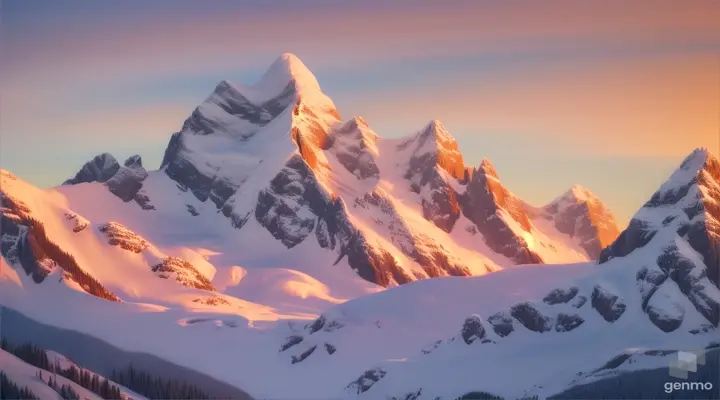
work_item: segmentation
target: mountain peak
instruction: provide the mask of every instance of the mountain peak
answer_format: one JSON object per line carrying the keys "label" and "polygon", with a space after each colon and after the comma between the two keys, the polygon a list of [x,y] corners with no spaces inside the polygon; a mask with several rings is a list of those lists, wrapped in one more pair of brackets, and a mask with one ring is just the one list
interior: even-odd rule
{"label": "mountain peak", "polygon": [[439,130],[445,130],[444,126],[439,120],[435,119],[432,119],[428,124],[428,129]]}
{"label": "mountain peak", "polygon": [[578,184],[574,184],[568,191],[553,202],[554,203],[565,200],[566,201],[570,201],[574,203],[594,201],[598,197],[592,192],[586,188]]}
{"label": "mountain peak", "polygon": [[351,118],[351,119],[344,123],[340,130],[344,132],[356,130],[361,128],[369,128],[367,122],[360,116],[355,116]]}
{"label": "mountain peak", "polygon": [[91,182],[105,182],[119,170],[120,166],[115,157],[108,153],[103,153],[96,156],[91,160],[85,163],[82,168],[78,171],[74,177],[65,181],[62,185],[68,185]]}
{"label": "mountain peak", "polygon": [[717,159],[706,147],[700,147],[695,149],[684,159],[679,168],[679,171],[689,171],[690,173],[697,172],[702,169],[706,167],[708,164],[717,163]]}
{"label": "mountain peak", "polygon": [[496,179],[499,179],[497,172],[494,166],[491,161],[487,158],[484,158],[481,162],[481,163],[477,170],[478,172],[482,172],[485,176],[490,176]]}
{"label": "mountain peak", "polygon": [[142,168],[142,160],[141,156],[136,154],[136,155],[131,156],[125,160],[124,165],[125,167],[132,168]]}
{"label": "mountain peak", "polygon": [[282,54],[276,59],[276,62],[281,62],[289,65],[296,64],[304,65],[300,59],[296,55],[292,53],[287,52]]}
{"label": "mountain peak", "polygon": [[301,60],[295,55],[291,53],[284,53],[277,58],[270,66],[260,80],[257,86],[266,87],[276,87],[275,92],[280,93],[288,84],[293,83],[299,95],[308,92],[320,91],[320,86],[315,76]]}
{"label": "mountain peak", "polygon": [[683,197],[685,192],[700,179],[703,179],[704,172],[710,175],[715,180],[720,180],[720,160],[706,148],[697,148],[688,155],[665,183],[664,183],[649,202],[653,204],[665,201],[669,201],[674,204],[676,201],[672,200],[676,197],[679,198]]}
{"label": "mountain peak", "polygon": [[422,131],[421,136],[427,138],[432,136],[439,141],[454,141],[454,139],[442,123],[439,120],[435,119],[428,123]]}

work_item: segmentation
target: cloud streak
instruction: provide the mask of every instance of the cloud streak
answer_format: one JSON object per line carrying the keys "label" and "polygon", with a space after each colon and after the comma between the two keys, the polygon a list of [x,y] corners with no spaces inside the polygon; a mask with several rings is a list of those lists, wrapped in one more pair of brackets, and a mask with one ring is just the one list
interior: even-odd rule
{"label": "cloud streak", "polygon": [[298,52],[313,67],[360,67],[393,60],[421,59],[484,52],[549,50],[572,46],[629,46],[665,44],[679,46],[717,40],[719,6],[717,2],[700,0],[678,7],[675,2],[661,0],[626,2],[574,2],[557,0],[540,3],[526,2],[460,2],[439,11],[425,3],[409,9],[368,9],[357,6],[316,8],[287,12],[266,9],[193,12],[182,8],[176,12],[117,18],[101,14],[95,22],[71,25],[72,16],[54,32],[50,27],[35,35],[12,35],[13,24],[4,47],[9,56],[6,64],[8,80],[26,80],[50,69],[65,80],[101,83],[110,76],[118,80],[135,79],[143,75],[174,74],[192,74],[210,68],[236,68],[263,67],[269,58],[286,51]]}

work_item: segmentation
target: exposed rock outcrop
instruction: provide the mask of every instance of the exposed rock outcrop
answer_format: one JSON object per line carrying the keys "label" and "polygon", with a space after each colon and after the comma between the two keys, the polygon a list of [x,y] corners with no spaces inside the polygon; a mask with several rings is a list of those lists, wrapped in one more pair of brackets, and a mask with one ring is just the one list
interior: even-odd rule
{"label": "exposed rock outcrop", "polygon": [[532,224],[524,210],[525,206],[519,199],[505,188],[499,180],[496,170],[488,160],[484,160],[480,167],[469,172],[469,180],[465,194],[459,197],[463,214],[478,227],[478,231],[482,233],[488,246],[494,251],[507,257],[519,264],[530,264],[543,263],[542,259],[538,254],[531,250],[525,239],[516,232],[501,215],[502,212],[512,218],[522,230],[529,232],[532,228]]}

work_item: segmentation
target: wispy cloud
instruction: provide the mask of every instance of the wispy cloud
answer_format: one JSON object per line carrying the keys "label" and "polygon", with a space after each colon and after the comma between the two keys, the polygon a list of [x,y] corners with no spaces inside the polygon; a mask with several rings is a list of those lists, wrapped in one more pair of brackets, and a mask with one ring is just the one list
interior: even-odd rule
{"label": "wispy cloud", "polygon": [[307,62],[317,67],[360,67],[399,59],[428,58],[480,52],[549,50],[571,46],[620,46],[669,44],[679,46],[717,40],[719,4],[711,0],[699,0],[678,7],[676,2],[660,0],[627,2],[581,2],[557,0],[539,3],[510,1],[443,2],[442,10],[423,2],[416,7],[366,8],[357,6],[329,7],[323,3],[289,11],[263,9],[197,10],[180,8],[177,12],[131,14],[132,18],[116,18],[101,13],[97,19],[74,24],[71,16],[56,32],[48,27],[39,41],[38,35],[12,35],[5,45],[7,77],[12,80],[42,79],[101,83],[110,78],[121,81],[145,75],[192,74],[212,68],[243,68],[264,66],[269,58],[285,51],[299,52]]}

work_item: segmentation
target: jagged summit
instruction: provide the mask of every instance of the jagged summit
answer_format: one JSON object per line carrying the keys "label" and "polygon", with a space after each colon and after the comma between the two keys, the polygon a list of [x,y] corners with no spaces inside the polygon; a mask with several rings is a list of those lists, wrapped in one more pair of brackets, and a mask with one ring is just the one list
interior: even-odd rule
{"label": "jagged summit", "polygon": [[423,170],[425,174],[437,165],[448,173],[453,177],[460,180],[465,178],[465,167],[463,157],[454,138],[445,128],[439,120],[432,120],[419,132],[414,136],[401,144],[400,148],[412,147],[413,151],[410,163],[411,170],[411,174],[415,174]]}
{"label": "jagged summit", "polygon": [[580,245],[592,259],[597,259],[602,249],[611,244],[619,236],[619,231],[614,214],[593,192],[575,183],[570,189],[543,208],[558,230],[578,240]]}
{"label": "jagged summit", "polygon": [[601,202],[598,196],[588,189],[578,184],[575,184],[561,195],[550,202],[545,208],[548,209],[560,206],[560,207],[575,204],[586,203]]}
{"label": "jagged summit", "polygon": [[343,123],[341,127],[336,130],[342,132],[348,132],[364,128],[366,129],[370,127],[363,117],[359,116],[355,116]]}
{"label": "jagged summit", "polygon": [[141,156],[136,154],[136,155],[131,156],[125,160],[124,165],[125,167],[132,168],[141,168],[143,167],[142,163],[142,159]]}
{"label": "jagged summit", "polygon": [[574,184],[568,191],[565,196],[576,198],[574,199],[583,200],[592,199],[596,197],[591,191],[578,184]]}
{"label": "jagged summit", "polygon": [[477,171],[475,172],[482,173],[487,176],[492,177],[496,179],[500,179],[499,178],[497,171],[492,163],[488,158],[484,158],[481,162],[479,167],[475,170]]}
{"label": "jagged summit", "polygon": [[78,171],[74,177],[65,181],[62,185],[68,185],[91,182],[104,182],[111,178],[120,168],[118,161],[109,153],[103,153],[96,156],[91,160],[85,163],[82,168]]}
{"label": "jagged summit", "polygon": [[660,201],[660,198],[655,196],[666,196],[669,201],[674,195],[681,195],[684,190],[693,184],[702,176],[702,172],[705,171],[711,174],[720,174],[720,160],[706,148],[695,148],[683,161],[678,168],[660,188],[651,201]]}
{"label": "jagged summit", "polygon": [[439,120],[435,119],[430,121],[422,131],[421,135],[426,136],[432,136],[438,139],[454,139],[442,123]]}

